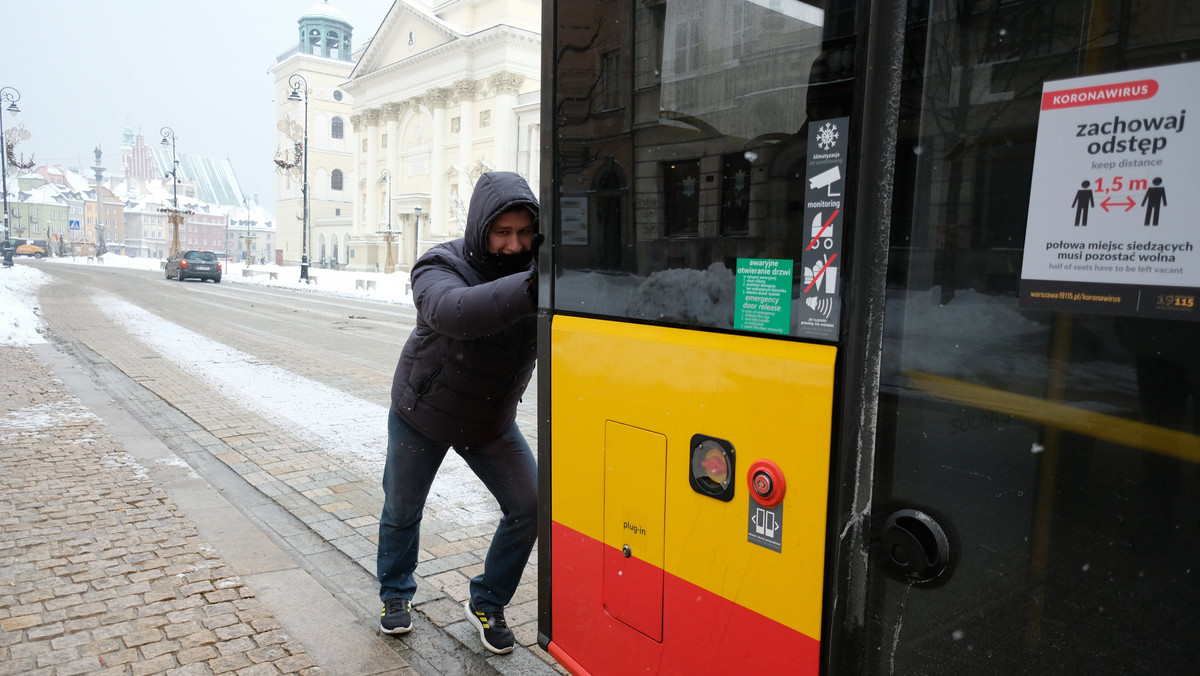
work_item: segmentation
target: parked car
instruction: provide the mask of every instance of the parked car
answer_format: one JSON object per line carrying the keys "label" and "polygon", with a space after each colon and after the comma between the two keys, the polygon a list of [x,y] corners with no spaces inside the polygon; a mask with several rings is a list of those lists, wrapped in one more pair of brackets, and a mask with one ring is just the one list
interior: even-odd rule
{"label": "parked car", "polygon": [[165,277],[169,279],[173,278],[180,281],[190,278],[211,280],[216,283],[220,283],[222,275],[222,265],[214,252],[199,250],[187,250],[177,252],[168,259],[165,268]]}

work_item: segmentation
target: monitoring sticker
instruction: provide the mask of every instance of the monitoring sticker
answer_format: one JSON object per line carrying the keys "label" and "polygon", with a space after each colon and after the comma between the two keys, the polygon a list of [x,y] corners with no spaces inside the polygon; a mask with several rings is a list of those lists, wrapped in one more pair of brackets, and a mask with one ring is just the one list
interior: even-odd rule
{"label": "monitoring sticker", "polygon": [[825,340],[837,340],[840,322],[840,311],[838,274],[840,267],[849,123],[848,117],[810,122],[809,129],[804,217],[803,223],[806,245],[801,258],[802,272],[797,275],[799,299],[796,310],[796,327],[794,335]]}
{"label": "monitoring sticker", "polygon": [[1187,112],[1200,113],[1200,62],[1044,83],[1039,119],[1020,290],[1021,307],[1104,314],[1200,320],[1195,301],[1200,284],[1200,230],[1196,226],[1196,214],[1200,212],[1200,192],[1190,184],[1200,177],[1200,119],[1189,123]]}

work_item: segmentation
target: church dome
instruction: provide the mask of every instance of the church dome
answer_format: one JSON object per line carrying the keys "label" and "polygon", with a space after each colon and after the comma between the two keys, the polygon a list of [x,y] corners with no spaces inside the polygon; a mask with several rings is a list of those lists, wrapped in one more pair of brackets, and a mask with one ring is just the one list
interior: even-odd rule
{"label": "church dome", "polygon": [[348,18],[339,10],[331,5],[326,1],[314,5],[302,15],[300,20],[311,19],[322,19],[336,21],[349,24]]}

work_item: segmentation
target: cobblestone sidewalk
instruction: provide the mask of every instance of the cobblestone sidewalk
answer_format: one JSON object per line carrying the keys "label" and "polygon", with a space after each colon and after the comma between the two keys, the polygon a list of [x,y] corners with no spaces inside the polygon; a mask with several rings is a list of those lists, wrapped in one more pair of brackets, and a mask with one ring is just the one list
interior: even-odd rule
{"label": "cobblestone sidewalk", "polygon": [[149,481],[146,471],[111,435],[105,423],[87,410],[27,347],[0,346],[0,507],[0,675],[65,676],[76,674],[124,675],[261,674],[317,674],[324,673],[301,646],[286,635],[275,618],[180,514],[168,496]]}
{"label": "cobblestone sidewalk", "polygon": [[[378,518],[383,498],[377,472],[363,472],[289,424],[250,410],[218,387],[181,367],[141,340],[132,340],[129,330],[98,309],[93,298],[70,284],[49,284],[39,292],[40,307],[53,335],[71,337],[64,343],[77,361],[102,360],[144,391],[188,419],[188,437],[248,485],[303,524],[305,531],[343,554],[372,576],[369,601],[354,597],[356,603],[369,609],[356,615],[361,625],[377,632],[378,598],[374,578]],[[430,502],[423,519],[417,595],[413,598],[419,629],[400,638],[376,634],[404,661],[422,674],[501,673],[507,676],[554,676],[565,672],[537,643],[537,559],[530,560],[506,616],[519,645],[513,654],[496,657],[484,650],[473,627],[465,620],[462,605],[469,595],[469,580],[480,572],[499,513],[489,495],[481,503],[460,498]],[[288,357],[279,367],[311,379],[328,370],[326,356],[341,353],[343,334],[315,332],[283,352]],[[162,416],[137,417],[151,434],[165,441],[182,427]],[[535,394],[527,393],[528,402],[517,418],[531,443],[536,441]],[[248,354],[263,349],[241,331],[212,336]],[[307,649],[327,669],[334,664],[323,656],[328,637],[313,639],[303,634]],[[290,627],[290,617],[261,586],[258,593]],[[457,461],[468,480],[476,480],[462,461]],[[457,458],[451,456],[441,471],[445,475]],[[377,420],[386,420],[386,400]],[[207,523],[195,516],[203,534]],[[239,561],[227,553],[236,568]]]}

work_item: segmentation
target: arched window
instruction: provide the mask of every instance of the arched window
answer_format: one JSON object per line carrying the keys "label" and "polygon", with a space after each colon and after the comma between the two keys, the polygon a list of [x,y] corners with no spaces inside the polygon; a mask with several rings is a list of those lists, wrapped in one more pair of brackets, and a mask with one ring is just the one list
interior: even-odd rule
{"label": "arched window", "polygon": [[341,191],[343,188],[343,175],[341,171],[336,169],[331,172],[331,189]]}
{"label": "arched window", "polygon": [[340,59],[340,36],[338,32],[330,30],[326,34],[326,49],[325,56],[335,59]]}
{"label": "arched window", "polygon": [[333,117],[331,124],[331,137],[335,139],[342,139],[344,136],[344,121],[339,117]]}

